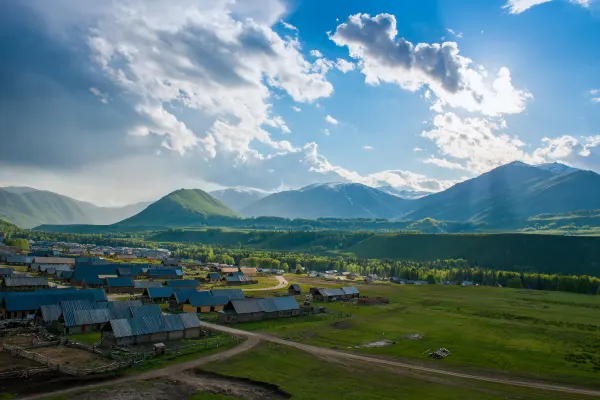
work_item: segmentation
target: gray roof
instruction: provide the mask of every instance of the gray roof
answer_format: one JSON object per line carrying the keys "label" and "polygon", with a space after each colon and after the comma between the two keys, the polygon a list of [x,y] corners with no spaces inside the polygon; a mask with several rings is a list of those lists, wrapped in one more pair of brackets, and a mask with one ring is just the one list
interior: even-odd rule
{"label": "gray roof", "polygon": [[348,295],[349,294],[359,294],[359,292],[357,288],[353,286],[350,286],[346,287],[342,287],[341,289],[344,293]]}
{"label": "gray roof", "polygon": [[231,300],[236,300],[245,299],[245,295],[241,289],[220,289],[216,290],[211,290],[211,294],[214,296],[226,296]]}
{"label": "gray roof", "polygon": [[150,288],[150,287],[154,288],[158,287],[162,287],[162,286],[161,282],[145,281],[134,281],[134,288]]}
{"label": "gray roof", "polygon": [[182,313],[182,314],[178,314],[183,324],[186,329],[200,327],[201,323],[196,313]]}
{"label": "gray roof", "polygon": [[281,297],[261,299],[255,299],[233,300],[230,303],[234,310],[238,314],[246,314],[264,312],[270,313],[273,312],[286,311],[300,308],[293,296],[284,296],[286,297]]}
{"label": "gray roof", "polygon": [[48,286],[48,277],[4,277],[4,285],[8,287],[25,286]]}
{"label": "gray roof", "polygon": [[170,315],[166,315],[164,316],[164,320],[166,327],[167,331],[181,331],[185,329],[185,327],[180,317],[181,316],[176,314],[172,314]]}
{"label": "gray roof", "polygon": [[78,300],[73,301],[64,301],[60,303],[63,311],[63,317],[65,322],[65,326],[69,327],[108,322],[110,318],[110,313],[107,307],[107,303]]}
{"label": "gray roof", "polygon": [[62,307],[58,304],[52,304],[50,305],[43,305],[40,307],[42,318],[45,322],[52,322],[57,320],[61,317],[62,313]]}
{"label": "gray roof", "polygon": [[109,322],[114,335],[117,338],[127,337],[134,336],[128,319],[113,319],[109,321]]}
{"label": "gray roof", "polygon": [[132,314],[130,307],[142,306],[141,300],[127,300],[125,301],[116,301],[108,302],[108,308],[113,319],[118,319],[131,318]]}
{"label": "gray roof", "polygon": [[343,296],[347,295],[346,294],[342,289],[333,289],[319,288],[318,291],[321,295],[328,297]]}
{"label": "gray roof", "polygon": [[116,338],[135,336],[163,332],[176,331],[185,329],[194,328],[201,326],[201,322],[195,313],[186,313],[163,316],[161,313],[160,317],[151,311],[148,316],[145,311],[137,313],[139,314],[132,318],[110,320],[110,325]]}
{"label": "gray roof", "polygon": [[301,292],[301,286],[298,284],[292,284],[291,286],[290,284],[290,289],[292,289],[296,291]]}

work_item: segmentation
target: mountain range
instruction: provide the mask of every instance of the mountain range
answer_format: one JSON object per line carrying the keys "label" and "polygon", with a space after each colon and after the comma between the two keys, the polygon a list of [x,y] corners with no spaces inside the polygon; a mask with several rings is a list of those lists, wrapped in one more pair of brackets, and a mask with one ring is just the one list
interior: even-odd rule
{"label": "mountain range", "polygon": [[66,196],[47,191],[24,187],[2,187],[0,191],[0,218],[24,228],[31,228],[43,224],[113,224],[138,213],[152,203],[138,203],[121,207],[100,207],[90,203],[76,200]]}
{"label": "mountain range", "polygon": [[388,187],[375,188],[356,183],[319,183],[296,189],[271,194],[245,189],[226,189],[207,193],[199,189],[182,189],[171,193],[150,205],[143,203],[120,208],[104,208],[49,192],[28,188],[0,188],[0,218],[27,228],[43,224],[110,224],[122,219],[117,225],[121,227],[172,227],[216,225],[228,218],[227,226],[234,226],[241,215],[245,217],[269,216],[274,217],[311,219],[324,218],[354,219],[359,218],[405,221],[425,221],[429,227],[432,221],[452,221],[508,227],[540,214],[560,214],[583,210],[600,209],[600,175],[557,163],[532,166],[521,162],[514,162],[496,168],[475,178],[459,183],[444,191],[432,194],[410,192]]}
{"label": "mountain range", "polygon": [[217,190],[209,192],[211,196],[221,201],[236,212],[241,212],[244,208],[268,195],[268,193],[252,189],[240,188],[226,188],[228,189]]}

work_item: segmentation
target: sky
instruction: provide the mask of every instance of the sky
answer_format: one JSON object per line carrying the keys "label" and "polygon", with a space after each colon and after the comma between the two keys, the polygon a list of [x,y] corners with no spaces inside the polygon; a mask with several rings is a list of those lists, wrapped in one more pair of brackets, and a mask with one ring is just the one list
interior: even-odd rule
{"label": "sky", "polygon": [[535,164],[559,161],[578,168],[600,171],[600,0],[329,0],[104,0],[5,0],[0,2],[0,177],[0,186],[32,186],[106,206],[153,200],[179,188],[219,189],[226,187],[246,187],[269,191],[285,190],[320,182],[357,182],[376,187],[387,185],[409,190],[435,192],[514,160]]}

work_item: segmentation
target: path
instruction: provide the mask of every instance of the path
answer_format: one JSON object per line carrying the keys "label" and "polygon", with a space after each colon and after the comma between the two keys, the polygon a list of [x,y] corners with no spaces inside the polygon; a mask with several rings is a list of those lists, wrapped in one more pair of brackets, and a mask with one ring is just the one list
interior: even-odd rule
{"label": "path", "polygon": [[71,388],[57,391],[37,394],[29,396],[19,397],[22,399],[32,400],[50,397],[58,397],[77,392],[104,387],[118,385],[124,383],[165,377],[170,375],[174,379],[181,375],[184,371],[195,368],[204,364],[229,358],[246,351],[254,347],[260,342],[260,338],[247,336],[248,340],[233,348],[212,355],[173,365],[164,368],[130,376]]}
{"label": "path", "polygon": [[220,331],[250,338],[254,338],[296,348],[316,355],[355,360],[375,364],[384,365],[388,367],[411,370],[431,374],[435,374],[449,376],[471,380],[475,380],[508,385],[525,387],[536,389],[560,392],[574,394],[579,394],[600,397],[600,391],[596,390],[575,388],[556,385],[533,381],[523,381],[504,378],[496,378],[488,376],[473,375],[469,374],[427,367],[389,360],[351,353],[298,343],[285,340],[263,333],[245,331],[214,324],[204,323],[205,326],[214,330]]}
{"label": "path", "polygon": [[266,288],[261,288],[247,289],[243,288],[243,291],[269,291],[281,289],[287,287],[288,283],[282,276],[275,276],[279,283],[275,286]]}

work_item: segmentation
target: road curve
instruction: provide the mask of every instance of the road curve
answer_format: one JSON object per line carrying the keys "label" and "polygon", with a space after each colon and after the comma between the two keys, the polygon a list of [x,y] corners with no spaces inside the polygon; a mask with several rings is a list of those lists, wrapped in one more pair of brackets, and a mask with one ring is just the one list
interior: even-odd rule
{"label": "road curve", "polygon": [[279,283],[275,286],[266,288],[257,288],[251,289],[253,288],[246,289],[244,288],[241,290],[246,291],[269,291],[276,290],[284,288],[288,285],[288,282],[281,276],[275,276]]}
{"label": "road curve", "polygon": [[543,390],[600,397],[600,391],[580,388],[562,386],[541,382],[516,380],[504,378],[497,378],[486,376],[475,375],[432,368],[372,357],[368,356],[303,344],[284,340],[270,335],[254,332],[245,331],[215,324],[205,323],[203,324],[211,329],[250,338],[254,338],[296,348],[314,354],[336,358],[350,359],[370,363],[433,374],[449,376],[471,380],[475,380],[508,385],[525,387]]}
{"label": "road curve", "polygon": [[118,378],[113,380],[107,380],[96,383],[55,391],[37,394],[29,396],[19,397],[21,399],[33,400],[51,397],[58,397],[86,390],[118,385],[124,383],[165,377],[170,376],[177,381],[177,376],[186,370],[192,369],[208,363],[225,359],[232,357],[248,350],[254,347],[260,342],[260,338],[254,337],[246,336],[247,340],[235,347],[227,350],[186,362],[173,365],[164,368],[122,378]]}

